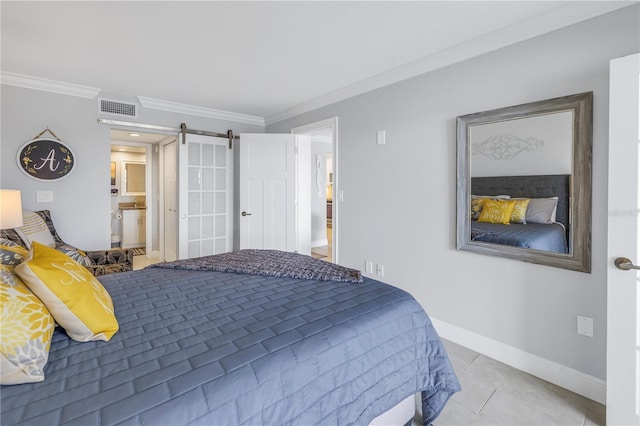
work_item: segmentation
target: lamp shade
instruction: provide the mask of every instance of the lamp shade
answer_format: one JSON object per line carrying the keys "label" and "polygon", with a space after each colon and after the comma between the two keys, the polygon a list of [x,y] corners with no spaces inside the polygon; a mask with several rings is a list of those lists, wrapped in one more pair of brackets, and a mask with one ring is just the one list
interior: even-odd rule
{"label": "lamp shade", "polygon": [[21,194],[19,190],[10,190],[0,189],[0,229],[7,229],[23,226],[23,220],[21,198]]}

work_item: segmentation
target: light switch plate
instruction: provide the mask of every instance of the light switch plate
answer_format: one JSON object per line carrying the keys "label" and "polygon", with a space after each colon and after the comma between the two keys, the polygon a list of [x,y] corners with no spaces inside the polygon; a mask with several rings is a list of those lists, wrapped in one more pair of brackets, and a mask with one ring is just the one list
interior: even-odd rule
{"label": "light switch plate", "polygon": [[38,190],[37,193],[36,201],[39,203],[49,203],[53,202],[53,191],[49,190],[45,191]]}
{"label": "light switch plate", "polygon": [[385,130],[381,130],[377,132],[377,143],[378,145],[382,145],[386,144],[386,132]]}

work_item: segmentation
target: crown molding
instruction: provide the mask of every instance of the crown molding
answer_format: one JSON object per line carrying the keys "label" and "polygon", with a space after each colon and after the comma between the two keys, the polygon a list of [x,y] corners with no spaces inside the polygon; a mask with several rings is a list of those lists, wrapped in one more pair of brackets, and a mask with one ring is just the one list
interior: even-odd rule
{"label": "crown molding", "polygon": [[265,126],[265,120],[261,117],[230,112],[209,108],[196,106],[138,96],[138,100],[143,107],[164,111],[180,113],[210,118],[253,125]]}
{"label": "crown molding", "polygon": [[387,71],[302,103],[272,115],[265,117],[266,126],[372,91],[405,80],[517,43],[625,7],[636,4],[638,1],[612,1],[610,2],[569,2],[555,9],[539,15],[437,52],[391,70]]}
{"label": "crown molding", "polygon": [[[17,73],[2,71],[0,75],[0,84],[66,95],[90,99],[96,98],[102,89],[53,80]],[[261,117],[247,115],[207,108],[138,96],[138,100],[143,107],[160,110],[180,113],[254,125],[265,126],[265,120]]]}
{"label": "crown molding", "polygon": [[101,89],[53,80],[11,72],[2,71],[0,79],[2,84],[12,86],[42,91],[91,99],[97,96]]}

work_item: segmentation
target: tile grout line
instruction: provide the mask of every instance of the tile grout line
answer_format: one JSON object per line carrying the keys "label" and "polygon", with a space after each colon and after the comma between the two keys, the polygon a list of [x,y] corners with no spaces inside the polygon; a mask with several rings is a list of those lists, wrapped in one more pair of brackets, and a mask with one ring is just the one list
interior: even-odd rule
{"label": "tile grout line", "polygon": [[490,395],[485,401],[480,408],[476,414],[481,415],[481,413],[484,408],[489,401],[497,391],[499,389],[495,388],[494,389]]}
{"label": "tile grout line", "polygon": [[460,373],[462,374],[462,373],[466,372],[466,371],[480,356],[480,354],[478,353],[476,353],[475,357],[464,367]]}

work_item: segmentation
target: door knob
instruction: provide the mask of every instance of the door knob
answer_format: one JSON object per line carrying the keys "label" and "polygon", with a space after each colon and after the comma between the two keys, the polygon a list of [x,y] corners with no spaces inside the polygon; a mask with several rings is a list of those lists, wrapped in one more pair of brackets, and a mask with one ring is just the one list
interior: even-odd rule
{"label": "door knob", "polygon": [[634,265],[632,261],[627,258],[622,257],[615,259],[614,263],[616,267],[622,270],[628,270],[635,269],[640,270],[640,266]]}
{"label": "door knob", "polygon": [[240,214],[243,216],[249,216],[252,214],[250,213],[246,213],[248,212],[244,211]]}

